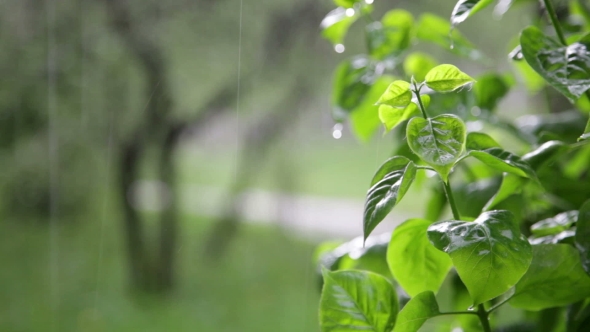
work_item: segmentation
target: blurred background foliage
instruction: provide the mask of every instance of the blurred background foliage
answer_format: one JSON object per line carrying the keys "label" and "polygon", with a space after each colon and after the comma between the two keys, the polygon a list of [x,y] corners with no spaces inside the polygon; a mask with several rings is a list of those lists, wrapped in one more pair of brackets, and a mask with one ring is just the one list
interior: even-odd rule
{"label": "blurred background foliage", "polygon": [[[371,142],[359,143],[345,125],[342,139],[333,139],[330,101],[331,77],[338,61],[362,50],[362,30],[353,28],[345,41],[346,51],[339,55],[320,37],[319,26],[332,1],[236,0],[9,0],[0,2],[0,154],[2,169],[0,176],[0,331],[317,331],[317,282],[311,258],[315,244],[324,239],[348,240],[361,232],[361,213],[352,216],[347,208],[362,203],[372,170],[392,152],[396,142],[378,133]],[[500,22],[490,12],[463,24],[460,29],[488,58],[487,62],[454,63],[474,76],[493,68],[509,71],[506,42],[530,21],[536,5],[527,3],[508,12]],[[454,1],[401,1],[375,1],[379,14],[396,6],[417,14],[428,11],[447,18]],[[513,118],[539,106],[535,97],[525,98],[523,85],[514,88],[499,108],[500,114]],[[425,202],[420,192],[413,191],[390,222],[398,222]],[[428,53],[442,63],[455,58],[438,48],[420,44],[416,49]],[[323,211],[308,207],[321,204]]]}

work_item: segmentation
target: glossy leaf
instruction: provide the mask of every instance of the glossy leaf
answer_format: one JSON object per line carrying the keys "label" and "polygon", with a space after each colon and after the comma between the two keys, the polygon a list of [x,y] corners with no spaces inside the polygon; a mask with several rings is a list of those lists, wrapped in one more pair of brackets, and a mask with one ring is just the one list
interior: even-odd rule
{"label": "glossy leaf", "polygon": [[535,170],[539,169],[543,165],[554,160],[555,158],[568,149],[567,145],[560,141],[549,141],[544,143],[540,146],[534,150],[522,156],[522,160],[526,162]]}
{"label": "glossy leaf", "polygon": [[392,107],[403,108],[407,107],[410,103],[412,98],[412,93],[410,89],[410,83],[400,80],[396,80],[389,85],[385,91],[378,100],[376,104],[379,105],[387,105]]}
{"label": "glossy leaf", "polygon": [[493,2],[493,0],[459,0],[455,6],[452,12],[451,17],[451,24],[456,25],[465,21],[469,17],[487,6]]}
{"label": "glossy leaf", "polygon": [[466,128],[464,122],[459,118],[453,115],[441,115],[436,117],[427,119],[417,117],[410,120],[406,131],[408,144],[414,153],[440,173],[445,181],[455,161],[459,158],[463,151],[466,137]]}
{"label": "glossy leaf", "polygon": [[553,217],[541,220],[542,221],[537,222],[531,226],[531,232],[536,236],[543,236],[556,234],[569,229],[576,221],[578,217],[578,210],[573,210],[557,214]]}
{"label": "glossy leaf", "polygon": [[350,10],[347,14],[347,8],[342,7],[338,7],[327,14],[322,21],[320,25],[322,32],[322,36],[328,40],[335,45],[342,44],[343,40],[347,33],[349,28],[359,17],[358,13],[352,9],[353,15],[349,16]]}
{"label": "glossy leaf", "polygon": [[403,63],[403,67],[406,74],[409,77],[413,76],[416,81],[420,82],[424,81],[427,73],[433,68],[437,65],[436,60],[427,54],[418,52],[414,52],[406,57]]}
{"label": "glossy leaf", "polygon": [[434,317],[440,314],[439,308],[434,293],[430,291],[426,291],[415,296],[402,308],[398,315],[397,322],[392,332],[417,332],[423,324],[430,318]]}
{"label": "glossy leaf", "polygon": [[590,296],[590,277],[583,271],[578,254],[572,246],[564,244],[543,244],[533,246],[533,257],[532,262],[527,272],[515,286],[515,293],[510,301],[512,306],[529,310],[538,310],[570,304]]}
{"label": "glossy leaf", "polygon": [[586,125],[584,132],[578,139],[578,141],[582,141],[585,140],[590,139],[590,119],[589,119]]}
{"label": "glossy leaf", "polygon": [[428,236],[431,242],[439,249],[449,254],[460,278],[466,286],[475,304],[479,304],[499,296],[515,285],[527,270],[532,258],[531,246],[521,233],[513,215],[508,211],[498,210],[483,213],[474,222],[468,222],[453,220],[439,222],[435,223],[428,228]]}
{"label": "glossy leaf", "polygon": [[500,146],[492,137],[484,133],[476,132],[472,132],[467,135],[466,142],[466,150],[483,150],[491,148],[499,148]]}
{"label": "glossy leaf", "polygon": [[523,56],[533,69],[538,73],[551,85],[573,102],[579,98],[586,90],[590,89],[590,34],[579,41],[568,46],[564,46],[557,41],[547,36],[540,30],[536,27],[532,26],[522,30],[520,41]]}
{"label": "glossy leaf", "polygon": [[474,150],[469,152],[469,155],[481,161],[490,167],[491,167],[500,171],[514,174],[520,176],[530,178],[536,178],[535,173],[530,166],[519,157],[500,148],[491,148],[480,151]]}
{"label": "glossy leaf", "polygon": [[379,332],[389,332],[394,326],[398,310],[397,295],[391,283],[385,278],[377,274],[369,272],[352,270],[331,272],[323,269],[324,284],[320,301],[320,326],[322,332],[372,331]]}
{"label": "glossy leaf", "polygon": [[393,276],[403,289],[411,296],[416,296],[425,291],[431,291],[436,293],[442,284],[452,265],[452,263],[448,256],[431,245],[427,236],[427,230],[431,222],[423,219],[410,219],[395,228],[391,238],[387,253],[387,261]]}
{"label": "glossy leaf", "polygon": [[561,232],[554,234],[542,236],[536,237],[538,236],[532,236],[528,238],[530,245],[550,244],[554,244],[565,243],[569,245],[574,245],[574,239],[576,231],[574,226],[572,229],[565,230]]}
{"label": "glossy leaf", "polygon": [[398,55],[410,46],[412,39],[412,29],[414,24],[414,20],[412,14],[404,10],[397,9],[386,12],[381,21],[370,24],[366,26],[369,52],[372,56],[378,59],[383,59],[392,56]]}
{"label": "glossy leaf", "polygon": [[[417,103],[411,102],[406,108],[402,109],[396,108],[386,105],[379,105],[379,118],[384,125],[387,131],[389,131],[396,127],[401,123],[409,119],[413,116],[420,113]],[[421,96],[423,104],[424,104],[426,108],[430,101],[430,97],[427,95],[423,95]]]}
{"label": "glossy leaf", "polygon": [[378,108],[375,104],[382,92],[394,79],[390,76],[383,76],[378,78],[359,104],[350,112],[350,118],[352,130],[356,137],[363,141],[368,141],[375,132],[380,126],[381,121],[379,120]]}
{"label": "glossy leaf", "polygon": [[343,61],[336,70],[333,81],[332,94],[332,102],[334,110],[333,112],[335,120],[339,122],[345,120],[346,116],[362,102],[367,93],[371,88],[376,79],[376,75],[370,59],[364,56],[358,56],[351,59]]}
{"label": "glossy leaf", "polygon": [[473,78],[459,70],[457,67],[449,64],[444,64],[435,67],[428,72],[425,78],[425,81],[428,87],[438,92],[451,92],[465,86],[466,85],[475,82]]}
{"label": "glossy leaf", "polygon": [[363,228],[365,240],[373,230],[389,213],[397,203],[399,203],[411,185],[416,175],[416,168],[415,164],[405,157],[396,156],[387,160],[380,168],[375,175],[372,181],[372,185],[368,192],[365,204]]}
{"label": "glossy leaf", "polygon": [[316,260],[319,266],[333,271],[346,269],[365,270],[386,276],[390,274],[386,259],[386,254],[388,245],[391,238],[391,233],[386,233],[382,234],[369,236],[366,240],[361,236],[331,248],[331,250],[325,250],[318,255]]}
{"label": "glossy leaf", "polygon": [[416,29],[416,37],[421,40],[437,44],[443,48],[456,54],[475,60],[479,60],[483,58],[482,54],[474,48],[474,47],[460,32],[455,29],[451,29],[451,26],[448,20],[430,13],[426,13],[421,16]]}
{"label": "glossy leaf", "polygon": [[501,185],[497,192],[486,204],[483,208],[483,211],[487,211],[493,208],[506,199],[512,195],[517,194],[521,194],[522,188],[526,181],[526,179],[516,175],[509,173],[504,173]]}
{"label": "glossy leaf", "polygon": [[575,244],[580,254],[582,265],[585,271],[590,275],[590,200],[588,200],[580,208],[576,225],[577,227],[575,238]]}
{"label": "glossy leaf", "polygon": [[491,111],[495,109],[500,100],[509,92],[511,84],[506,78],[494,73],[490,73],[478,77],[477,81],[474,85],[473,89],[476,99],[476,105],[482,109]]}

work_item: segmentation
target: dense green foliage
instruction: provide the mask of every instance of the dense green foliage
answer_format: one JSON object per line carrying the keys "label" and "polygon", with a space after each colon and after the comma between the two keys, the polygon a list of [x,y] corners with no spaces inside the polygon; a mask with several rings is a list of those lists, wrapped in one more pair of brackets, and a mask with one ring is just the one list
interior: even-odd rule
{"label": "dense green foliage", "polygon": [[[430,55],[410,51],[415,42],[433,43],[471,61],[485,61],[485,56],[458,32],[457,26],[494,2],[485,0],[458,0],[449,21],[425,12],[417,21],[408,11],[394,9],[384,14],[380,21],[373,18],[373,1],[335,1],[338,7],[323,20],[323,34],[341,54],[347,31],[361,18],[365,21],[367,53],[344,61],[338,68],[334,80],[334,119],[339,122],[350,121],[354,132],[363,140],[370,138],[381,123],[387,132],[393,131],[398,147],[375,173],[366,197],[363,225],[364,250],[354,249],[357,240],[325,252],[320,260],[324,279],[320,310],[321,331],[418,331],[426,321],[438,316],[452,317],[453,321],[434,330],[443,331],[459,326],[465,331],[477,330],[560,331],[576,332],[590,330],[590,173],[590,122],[588,118],[590,95],[590,6],[584,1],[567,1],[557,12],[550,0],[542,1],[542,17],[521,32],[518,45],[508,58],[515,63],[516,74],[489,72],[475,79],[452,64],[439,64]],[[532,95],[542,87],[548,97],[554,88],[565,97],[560,105],[548,98],[550,114],[529,116],[515,120],[504,119],[496,110],[517,80],[524,82]],[[371,234],[396,206],[412,186],[422,186],[436,180],[430,201],[422,201],[425,219],[409,219],[394,229],[389,242]],[[502,15],[512,7],[530,1],[499,1],[495,9],[496,15]],[[517,320],[504,319],[504,304],[523,311]],[[546,33],[548,25],[553,27],[556,37]],[[450,294],[452,303],[442,303]]]}

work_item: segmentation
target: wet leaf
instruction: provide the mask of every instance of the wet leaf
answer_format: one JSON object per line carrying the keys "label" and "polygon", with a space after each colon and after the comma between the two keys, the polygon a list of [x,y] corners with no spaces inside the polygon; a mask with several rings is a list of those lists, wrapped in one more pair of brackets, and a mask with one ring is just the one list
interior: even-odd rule
{"label": "wet leaf", "polygon": [[[389,131],[396,127],[401,123],[409,119],[413,116],[420,113],[419,106],[412,101],[406,108],[402,109],[396,108],[386,105],[379,105],[379,118],[384,125],[387,131]],[[421,95],[422,101],[426,108],[429,103],[431,98],[427,95]]]}
{"label": "wet leaf", "polygon": [[412,14],[404,10],[397,9],[386,12],[381,21],[370,24],[366,27],[369,52],[372,56],[378,59],[383,59],[392,56],[398,55],[410,46],[412,39],[412,29],[414,24],[414,20]]}
{"label": "wet leaf", "polygon": [[493,0],[459,0],[455,6],[452,12],[451,17],[451,25],[457,25],[465,21],[469,17],[487,6],[493,2]]}
{"label": "wet leaf", "polygon": [[451,92],[476,81],[468,75],[459,70],[457,67],[449,64],[444,64],[435,67],[428,72],[425,78],[425,81],[428,87],[438,92]]}
{"label": "wet leaf", "polygon": [[377,77],[372,63],[370,59],[364,56],[358,56],[351,59],[343,61],[336,70],[333,81],[332,94],[332,102],[334,109],[335,120],[339,122],[345,120],[346,116],[362,102],[364,97],[371,88]]}
{"label": "wet leaf", "polygon": [[517,283],[527,270],[532,258],[531,247],[526,238],[521,234],[513,215],[509,211],[497,210],[483,213],[475,221],[471,222],[452,220],[435,223],[428,228],[428,236],[431,242],[439,249],[449,254],[460,278],[466,286],[473,300],[475,305],[482,303],[501,295]]}
{"label": "wet leaf", "polygon": [[456,116],[452,115],[441,115],[436,117],[427,119],[417,117],[410,120],[406,131],[408,144],[414,153],[440,173],[445,181],[455,161],[459,158],[463,151],[466,137],[466,128],[464,122]]}
{"label": "wet leaf", "polygon": [[469,155],[481,161],[488,166],[503,172],[511,173],[519,176],[536,179],[535,171],[525,162],[519,157],[511,153],[500,148],[490,148],[481,151],[473,150],[469,152]]}
{"label": "wet leaf", "polygon": [[570,304],[581,300],[590,296],[590,277],[583,271],[578,254],[572,246],[564,244],[543,244],[533,246],[533,259],[527,272],[515,286],[515,293],[510,302],[512,306],[529,310],[538,310]]}
{"label": "wet leaf", "polygon": [[320,25],[322,32],[322,36],[331,42],[333,45],[342,44],[343,40],[347,33],[349,28],[360,16],[355,10],[354,14],[350,16],[347,13],[347,8],[342,7],[338,7],[327,14],[322,21]]}
{"label": "wet leaf", "polygon": [[402,308],[398,315],[397,322],[392,332],[415,332],[419,330],[421,326],[425,323],[427,319],[434,317],[440,314],[439,308],[434,293],[430,291],[426,291],[415,296]]}
{"label": "wet leaf", "polygon": [[472,132],[467,135],[466,142],[466,150],[484,150],[490,148],[499,148],[500,146],[492,137],[484,133],[476,132]]}
{"label": "wet leaf", "polygon": [[431,291],[436,293],[442,284],[452,265],[452,263],[448,256],[431,245],[426,234],[429,226],[432,222],[422,219],[410,219],[395,228],[391,238],[387,253],[387,261],[391,271],[395,279],[410,296],[416,296],[425,291]]}
{"label": "wet leaf", "polygon": [[584,132],[578,139],[578,141],[582,141],[585,140],[590,139],[590,119],[589,119],[586,125]]}
{"label": "wet leaf", "polygon": [[411,185],[416,175],[416,168],[415,164],[405,157],[397,156],[389,159],[380,167],[373,178],[371,187],[368,192],[365,204],[363,228],[365,240],[373,230],[389,213],[397,203],[399,203]]}
{"label": "wet leaf", "polygon": [[334,3],[339,6],[347,8],[352,8],[354,5],[363,0],[333,0]]}
{"label": "wet leaf", "polygon": [[406,74],[409,77],[413,76],[416,81],[420,82],[424,81],[427,73],[433,68],[437,65],[437,61],[433,58],[427,54],[418,52],[414,52],[406,57],[403,63],[403,67]]}
{"label": "wet leaf", "polygon": [[483,208],[483,211],[487,211],[493,208],[500,203],[512,195],[519,194],[522,190],[522,188],[526,181],[526,179],[516,175],[509,173],[504,173],[501,185],[497,192],[486,204]]}
{"label": "wet leaf", "polygon": [[547,36],[540,30],[537,27],[531,26],[522,31],[520,41],[523,56],[533,69],[538,73],[551,85],[568,98],[571,102],[575,102],[582,94],[590,88],[590,34],[584,37],[579,41],[568,46],[564,46],[554,39]]}
{"label": "wet leaf", "polygon": [[535,223],[531,227],[531,231],[536,237],[556,234],[569,229],[576,221],[578,217],[578,210],[573,210],[557,214],[553,217],[545,219]]}
{"label": "wet leaf", "polygon": [[416,37],[423,41],[434,43],[451,52],[475,60],[479,60],[483,59],[483,55],[478,51],[474,47],[460,32],[455,29],[451,29],[451,26],[448,20],[430,13],[426,13],[421,16],[416,29]]}
{"label": "wet leaf", "polygon": [[511,84],[506,78],[494,73],[490,73],[478,77],[477,81],[474,85],[473,89],[476,99],[477,106],[484,110],[493,111],[499,102],[510,90]]}
{"label": "wet leaf", "polygon": [[575,238],[575,244],[580,254],[582,265],[585,271],[590,275],[590,200],[588,200],[580,207],[576,226],[577,228]]}
{"label": "wet leaf", "polygon": [[403,108],[407,107],[410,103],[412,98],[412,93],[410,89],[410,83],[400,80],[396,80],[389,85],[385,91],[381,96],[376,103],[378,105],[387,105],[393,107],[399,108]]}
{"label": "wet leaf", "polygon": [[392,285],[386,278],[374,273],[363,271],[341,271],[331,272],[323,269],[324,284],[320,301],[320,315],[319,313],[321,332],[334,332],[361,331],[390,332],[396,321],[398,309],[397,295]]}
{"label": "wet leaf", "polygon": [[352,130],[356,137],[363,141],[368,141],[379,127],[381,122],[379,118],[378,107],[374,104],[384,90],[394,79],[390,76],[383,76],[378,78],[359,104],[350,112],[350,118]]}
{"label": "wet leaf", "polygon": [[553,140],[544,143],[534,150],[522,156],[522,160],[526,162],[535,170],[539,169],[540,167],[548,162],[552,161],[564,151],[569,150],[566,144],[560,141]]}

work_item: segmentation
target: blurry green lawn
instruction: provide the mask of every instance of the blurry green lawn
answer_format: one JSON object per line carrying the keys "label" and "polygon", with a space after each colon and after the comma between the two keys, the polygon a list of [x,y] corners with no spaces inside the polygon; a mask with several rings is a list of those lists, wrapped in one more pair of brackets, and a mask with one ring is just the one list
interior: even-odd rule
{"label": "blurry green lawn", "polygon": [[[275,228],[243,224],[226,257],[214,263],[208,263],[202,257],[204,235],[211,224],[209,220],[185,217],[182,226],[182,238],[178,250],[178,284],[175,292],[164,298],[146,296],[139,298],[130,296],[127,286],[127,272],[119,220],[105,221],[101,238],[101,223],[96,220],[80,220],[80,225],[66,225],[58,229],[58,265],[51,265],[50,234],[45,226],[24,223],[6,222],[0,223],[0,282],[3,286],[0,295],[0,331],[113,331],[229,331],[275,332],[280,331],[316,331],[319,293],[314,268],[311,263],[313,245],[290,237]],[[56,284],[51,283],[51,270],[59,276]]]}

